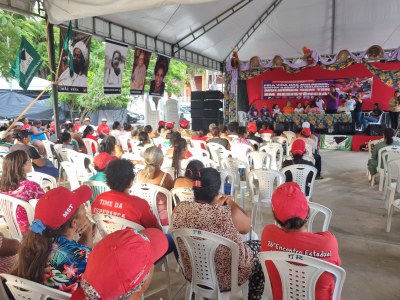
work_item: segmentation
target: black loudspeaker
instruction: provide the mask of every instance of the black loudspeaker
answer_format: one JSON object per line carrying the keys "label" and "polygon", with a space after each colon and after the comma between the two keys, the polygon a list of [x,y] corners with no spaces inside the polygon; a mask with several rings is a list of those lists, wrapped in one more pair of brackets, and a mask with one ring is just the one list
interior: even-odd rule
{"label": "black loudspeaker", "polygon": [[195,131],[202,129],[208,130],[209,126],[212,123],[216,123],[214,124],[218,125],[222,123],[222,115],[220,120],[215,118],[192,118],[192,130],[196,130]]}
{"label": "black loudspeaker", "polygon": [[384,124],[369,124],[366,129],[366,134],[370,136],[382,136],[385,129],[386,129],[386,125]]}
{"label": "black loudspeaker", "polygon": [[193,109],[192,107],[191,112],[191,116],[192,120],[194,118],[203,118],[203,111],[205,110],[201,109]]}
{"label": "black loudspeaker", "polygon": [[238,80],[237,91],[237,111],[241,111],[248,112],[250,108],[249,105],[248,94],[247,89],[246,80]]}
{"label": "black loudspeaker", "polygon": [[204,101],[204,108],[207,109],[218,109],[223,107],[223,104],[221,100],[208,100]]}
{"label": "black loudspeaker", "polygon": [[205,94],[205,98],[203,99],[211,99],[215,100],[219,99],[222,100],[224,97],[223,93],[219,91],[206,91]]}
{"label": "black loudspeaker", "polygon": [[335,122],[335,127],[334,129],[336,134],[353,135],[355,134],[355,128],[354,123],[349,123],[337,122],[336,124]]}
{"label": "black loudspeaker", "polygon": [[191,94],[191,98],[192,102],[194,100],[199,100],[204,101],[205,97],[205,92],[203,91],[192,91]]}
{"label": "black loudspeaker", "polygon": [[203,111],[203,117],[206,118],[211,118],[218,119],[220,116],[222,112],[223,111],[221,111],[217,109],[206,109],[204,110]]}
{"label": "black loudspeaker", "polygon": [[191,100],[191,109],[203,109],[204,107],[204,101],[202,100]]}

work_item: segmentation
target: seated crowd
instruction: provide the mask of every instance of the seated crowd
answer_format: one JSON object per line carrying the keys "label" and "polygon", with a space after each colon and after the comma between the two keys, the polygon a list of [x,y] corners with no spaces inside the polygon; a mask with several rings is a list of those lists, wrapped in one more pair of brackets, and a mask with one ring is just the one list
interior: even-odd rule
{"label": "seated crowd", "polygon": [[[191,131],[189,121],[182,120],[177,131],[174,123],[159,121],[157,131],[150,126],[133,128],[128,124],[114,123],[111,130],[104,118],[96,129],[88,117],[81,126],[79,118],[65,124],[61,135],[54,148],[57,153],[61,150],[88,153],[85,139],[93,139],[92,150],[95,157],[85,160],[84,171],[93,163],[95,172],[87,180],[106,183],[109,189],[92,198],[92,190],[85,184],[74,190],[67,189],[65,182],[57,181],[61,185],[46,192],[40,185],[28,179],[27,174],[32,171],[45,173],[59,179],[59,171],[46,157],[46,149],[38,136],[49,133],[35,121],[33,130],[25,128],[17,129],[10,135],[6,130],[0,133],[1,143],[0,148],[4,149],[0,192],[22,200],[39,199],[34,210],[34,220],[30,225],[25,208],[17,207],[16,220],[23,236],[21,242],[0,236],[0,272],[9,273],[72,294],[72,299],[139,299],[150,285],[155,263],[169,253],[180,254],[184,276],[190,282],[192,278],[190,256],[182,243],[175,244],[170,232],[177,229],[190,228],[215,233],[236,243],[239,248],[238,280],[240,285],[249,281],[248,299],[261,299],[264,289],[264,275],[257,254],[261,251],[293,251],[312,256],[321,252],[330,254],[321,259],[337,265],[341,265],[336,238],[329,232],[309,233],[306,226],[310,211],[306,197],[290,174],[286,174],[286,182],[277,188],[271,198],[273,215],[277,224],[266,225],[261,236],[244,242],[243,237],[251,232],[251,216],[235,200],[235,196],[221,193],[221,176],[216,168],[206,167],[201,157],[196,157],[196,148],[192,147],[196,142],[207,152],[206,144],[215,143],[228,152],[237,146],[246,145],[255,151],[265,144],[263,133],[268,135],[268,144],[272,136],[282,136],[286,141],[284,148],[286,159],[281,166],[304,164],[315,166],[317,179],[321,179],[321,157],[318,151],[318,138],[313,135],[311,125],[306,121],[298,134],[287,130],[274,130],[266,113],[262,124],[251,123],[244,127],[235,122],[225,125],[210,124],[209,130]],[[142,184],[157,186],[168,191],[178,188],[192,188],[194,201],[178,201],[169,216],[167,198],[162,192],[157,194],[154,207],[134,192]],[[143,230],[122,229],[98,240],[97,226],[92,216],[97,214],[113,215],[141,225]],[[216,252],[216,272],[221,293],[230,290],[231,282],[230,251],[220,246]],[[335,282],[331,276],[324,274],[315,287],[319,299],[331,299]],[[282,299],[281,280],[274,265],[267,263],[274,299]],[[289,145],[287,136],[295,136]],[[25,120],[20,127],[27,127]]]}

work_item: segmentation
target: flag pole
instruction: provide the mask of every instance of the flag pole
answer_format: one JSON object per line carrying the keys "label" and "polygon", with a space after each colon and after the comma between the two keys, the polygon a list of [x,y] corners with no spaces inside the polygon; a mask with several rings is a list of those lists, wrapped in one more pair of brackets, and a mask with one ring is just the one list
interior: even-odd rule
{"label": "flag pole", "polygon": [[51,87],[52,83],[51,83],[29,104],[17,118],[15,118],[11,125],[5,130],[8,131],[13,128],[16,122],[31,108],[44,93]]}

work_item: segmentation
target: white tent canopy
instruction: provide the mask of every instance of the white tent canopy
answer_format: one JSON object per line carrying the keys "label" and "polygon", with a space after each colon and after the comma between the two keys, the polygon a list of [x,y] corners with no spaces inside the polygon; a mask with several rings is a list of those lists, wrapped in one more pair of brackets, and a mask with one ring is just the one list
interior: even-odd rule
{"label": "white tent canopy", "polygon": [[[45,0],[46,8],[51,22],[58,23],[72,19],[95,16],[100,16],[103,20],[111,22],[172,44],[176,44],[183,38],[222,14],[218,20],[227,17],[184,48],[222,62],[254,25],[254,32],[239,51],[239,59],[247,60],[254,56],[270,58],[277,54],[287,57],[297,57],[302,56],[301,48],[305,46],[327,54],[336,53],[343,49],[354,51],[363,51],[375,44],[387,49],[399,47],[400,35],[400,2],[396,0],[377,1],[373,0],[260,0],[182,1],[140,0],[85,0]],[[228,12],[232,6],[236,12]],[[206,29],[216,24],[211,23]],[[261,21],[256,20],[260,18],[266,18]],[[201,30],[195,36],[200,36]],[[178,44],[184,46],[186,42]]]}

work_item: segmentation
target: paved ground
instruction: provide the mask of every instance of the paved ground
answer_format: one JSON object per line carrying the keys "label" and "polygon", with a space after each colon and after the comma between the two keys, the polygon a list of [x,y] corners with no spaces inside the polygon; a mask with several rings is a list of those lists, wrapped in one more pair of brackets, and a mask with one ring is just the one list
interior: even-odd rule
{"label": "paved ground", "polygon": [[[370,188],[366,176],[366,166],[367,154],[354,152],[324,151],[322,155],[323,159],[323,175],[325,179],[317,182],[314,190],[313,201],[320,203],[332,209],[333,215],[330,225],[330,230],[336,235],[339,242],[340,254],[344,268],[347,273],[342,295],[344,300],[349,299],[378,300],[391,300],[400,299],[400,212],[394,214],[391,232],[386,234],[386,212],[381,193],[377,191],[377,186]],[[164,290],[155,294],[152,292],[162,289],[165,282],[164,272],[158,271],[151,285],[146,299],[168,299],[166,291]],[[172,269],[171,274],[173,299],[179,300],[184,299],[185,283],[183,277]],[[173,258],[171,259],[171,268],[174,264]]]}

